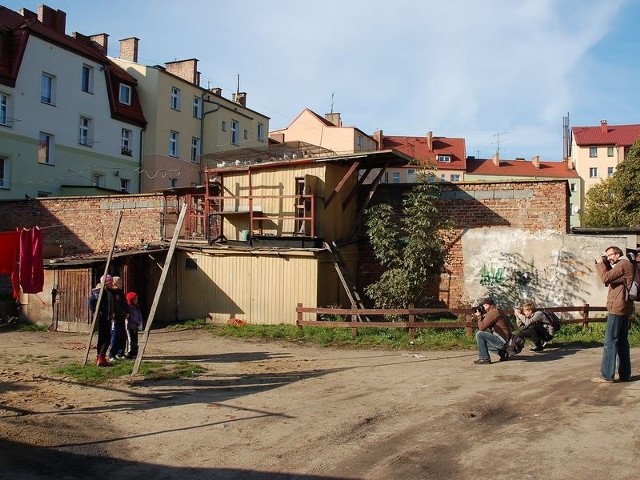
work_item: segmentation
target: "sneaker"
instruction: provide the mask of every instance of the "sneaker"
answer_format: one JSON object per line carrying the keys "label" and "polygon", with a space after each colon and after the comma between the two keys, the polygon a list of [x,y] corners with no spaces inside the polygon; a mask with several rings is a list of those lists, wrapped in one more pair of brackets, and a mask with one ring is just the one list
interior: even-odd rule
{"label": "sneaker", "polygon": [[116,361],[116,358],[108,356],[109,357],[106,357],[107,362],[112,363]]}
{"label": "sneaker", "polygon": [[504,350],[498,350],[498,354],[500,358],[499,362],[500,361],[507,361],[509,358],[509,352],[508,352]]}
{"label": "sneaker", "polygon": [[479,359],[473,362],[475,364],[491,364],[491,360],[489,359]]}
{"label": "sneaker", "polygon": [[544,350],[544,347],[541,345],[537,345],[532,347],[529,349],[533,352],[540,352]]}
{"label": "sneaker", "polygon": [[124,355],[120,354],[116,354],[116,357],[114,358],[119,359],[124,359],[125,357]]}
{"label": "sneaker", "polygon": [[591,382],[596,383],[614,383],[614,380],[609,380],[599,376],[600,377],[595,377],[591,379]]}

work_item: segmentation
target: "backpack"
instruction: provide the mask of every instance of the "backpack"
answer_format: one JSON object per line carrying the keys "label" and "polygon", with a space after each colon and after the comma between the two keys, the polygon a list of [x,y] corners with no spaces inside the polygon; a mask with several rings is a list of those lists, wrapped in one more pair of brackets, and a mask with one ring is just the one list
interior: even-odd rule
{"label": "backpack", "polygon": [[638,269],[636,254],[632,252],[628,252],[626,256],[631,263],[633,267],[633,278],[632,282],[630,286],[627,290],[628,295],[627,296],[628,300],[636,301],[640,301],[640,269]]}
{"label": "backpack", "polygon": [[545,310],[541,310],[544,316],[543,324],[544,323],[547,329],[548,333],[552,336],[562,328],[562,324],[560,319],[555,312]]}
{"label": "backpack", "polygon": [[510,337],[509,341],[506,343],[505,348],[506,352],[510,355],[514,355],[521,352],[524,346],[525,342],[525,338],[518,333],[516,333]]}

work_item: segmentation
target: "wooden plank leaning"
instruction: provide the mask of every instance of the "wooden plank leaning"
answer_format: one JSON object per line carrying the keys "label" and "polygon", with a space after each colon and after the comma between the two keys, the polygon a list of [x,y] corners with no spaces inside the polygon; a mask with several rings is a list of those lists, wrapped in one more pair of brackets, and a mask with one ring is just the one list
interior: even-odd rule
{"label": "wooden plank leaning", "polygon": [[165,261],[159,281],[148,317],[142,339],[133,369],[131,376],[137,375],[149,337],[151,327],[159,301],[172,259],[183,223],[187,212],[187,204],[184,203],[181,210],[175,229],[174,233]]}
{"label": "wooden plank leaning", "polygon": [[[123,214],[123,210],[120,210],[116,224],[112,242],[107,259],[103,276],[104,279],[108,273],[110,264],[115,246]],[[98,313],[99,309],[97,307],[96,310],[93,314],[89,335],[84,354],[84,357],[82,365],[86,365],[90,349]],[[101,285],[97,302],[97,306],[99,306],[104,292],[105,286]]]}

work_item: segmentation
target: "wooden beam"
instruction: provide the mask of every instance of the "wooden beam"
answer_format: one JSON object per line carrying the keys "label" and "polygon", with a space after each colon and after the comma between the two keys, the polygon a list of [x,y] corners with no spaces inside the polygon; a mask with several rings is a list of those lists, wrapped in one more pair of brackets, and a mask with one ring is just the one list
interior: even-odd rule
{"label": "wooden beam", "polygon": [[[84,357],[82,365],[86,365],[91,345],[93,335],[101,301],[104,291],[106,285],[102,284],[100,290],[95,311],[93,315],[88,339],[84,354]],[[115,246],[123,214],[123,210],[120,210],[119,213],[115,228],[111,247],[106,262],[104,273],[102,278],[106,278]]]}
{"label": "wooden beam", "polygon": [[333,200],[337,194],[342,188],[346,182],[349,177],[357,170],[361,162],[359,159],[351,164],[351,166],[347,172],[344,175],[338,184],[335,188],[331,193],[325,202],[324,208],[326,209]]}
{"label": "wooden beam", "polygon": [[365,201],[361,208],[358,212],[355,220],[351,230],[345,240],[345,241],[349,241],[355,234],[356,229],[362,218],[367,207],[370,202],[377,187],[390,162],[387,162],[377,175],[372,183]]}
{"label": "wooden beam", "polygon": [[131,376],[136,375],[139,369],[149,337],[150,332],[164,284],[166,279],[182,226],[185,218],[188,206],[185,202],[182,207],[175,229],[174,234],[165,261],[160,278],[146,324],[142,340]]}
{"label": "wooden beam", "polygon": [[372,169],[373,168],[367,168],[361,177],[357,181],[356,185],[352,189],[347,196],[347,197],[343,202],[342,207],[343,212],[349,204],[353,198],[368,176]]}

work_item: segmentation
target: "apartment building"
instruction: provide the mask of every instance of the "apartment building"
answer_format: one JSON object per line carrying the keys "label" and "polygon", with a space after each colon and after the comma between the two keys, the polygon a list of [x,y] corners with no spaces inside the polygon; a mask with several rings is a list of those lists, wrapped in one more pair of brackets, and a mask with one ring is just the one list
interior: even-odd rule
{"label": "apartment building", "polygon": [[271,139],[280,143],[298,141],[318,146],[332,151],[339,154],[373,151],[379,149],[376,140],[356,127],[343,125],[340,113],[328,113],[323,117],[306,107],[286,128],[272,131],[268,134]]}
{"label": "apartment building", "polygon": [[415,181],[416,169],[420,166],[429,166],[436,169],[436,177],[443,181],[456,182],[465,181],[466,161],[466,147],[464,138],[435,137],[430,130],[426,136],[386,136],[381,130],[375,132],[373,136],[382,149],[395,149],[414,159],[416,163],[394,168],[389,168],[382,179],[382,183],[411,183]]}
{"label": "apartment building", "polygon": [[234,92],[231,99],[223,98],[221,88],[206,89],[200,86],[200,73],[198,69],[198,60],[194,58],[170,62],[160,65],[148,66],[138,62],[139,38],[132,37],[120,40],[119,57],[111,59],[136,79],[144,112],[148,123],[144,133],[144,150],[141,179],[143,193],[169,188],[186,187],[202,184],[201,156],[240,149],[266,147],[268,143],[269,117],[246,107],[247,92]]}
{"label": "apartment building", "polygon": [[66,34],[66,13],[41,4],[36,13],[26,9],[15,12],[0,5],[0,199],[77,195],[88,195],[139,191],[139,171],[142,147],[140,140],[145,121],[137,92],[136,80],[106,57],[106,35],[85,36],[79,33]]}
{"label": "apartment building", "polygon": [[640,138],[640,124],[620,125],[609,125],[607,120],[602,120],[599,126],[578,126],[571,129],[571,142],[570,159],[582,181],[580,203],[581,209],[584,205],[584,196],[588,190],[600,181],[612,176],[618,164],[625,159],[631,146]]}

